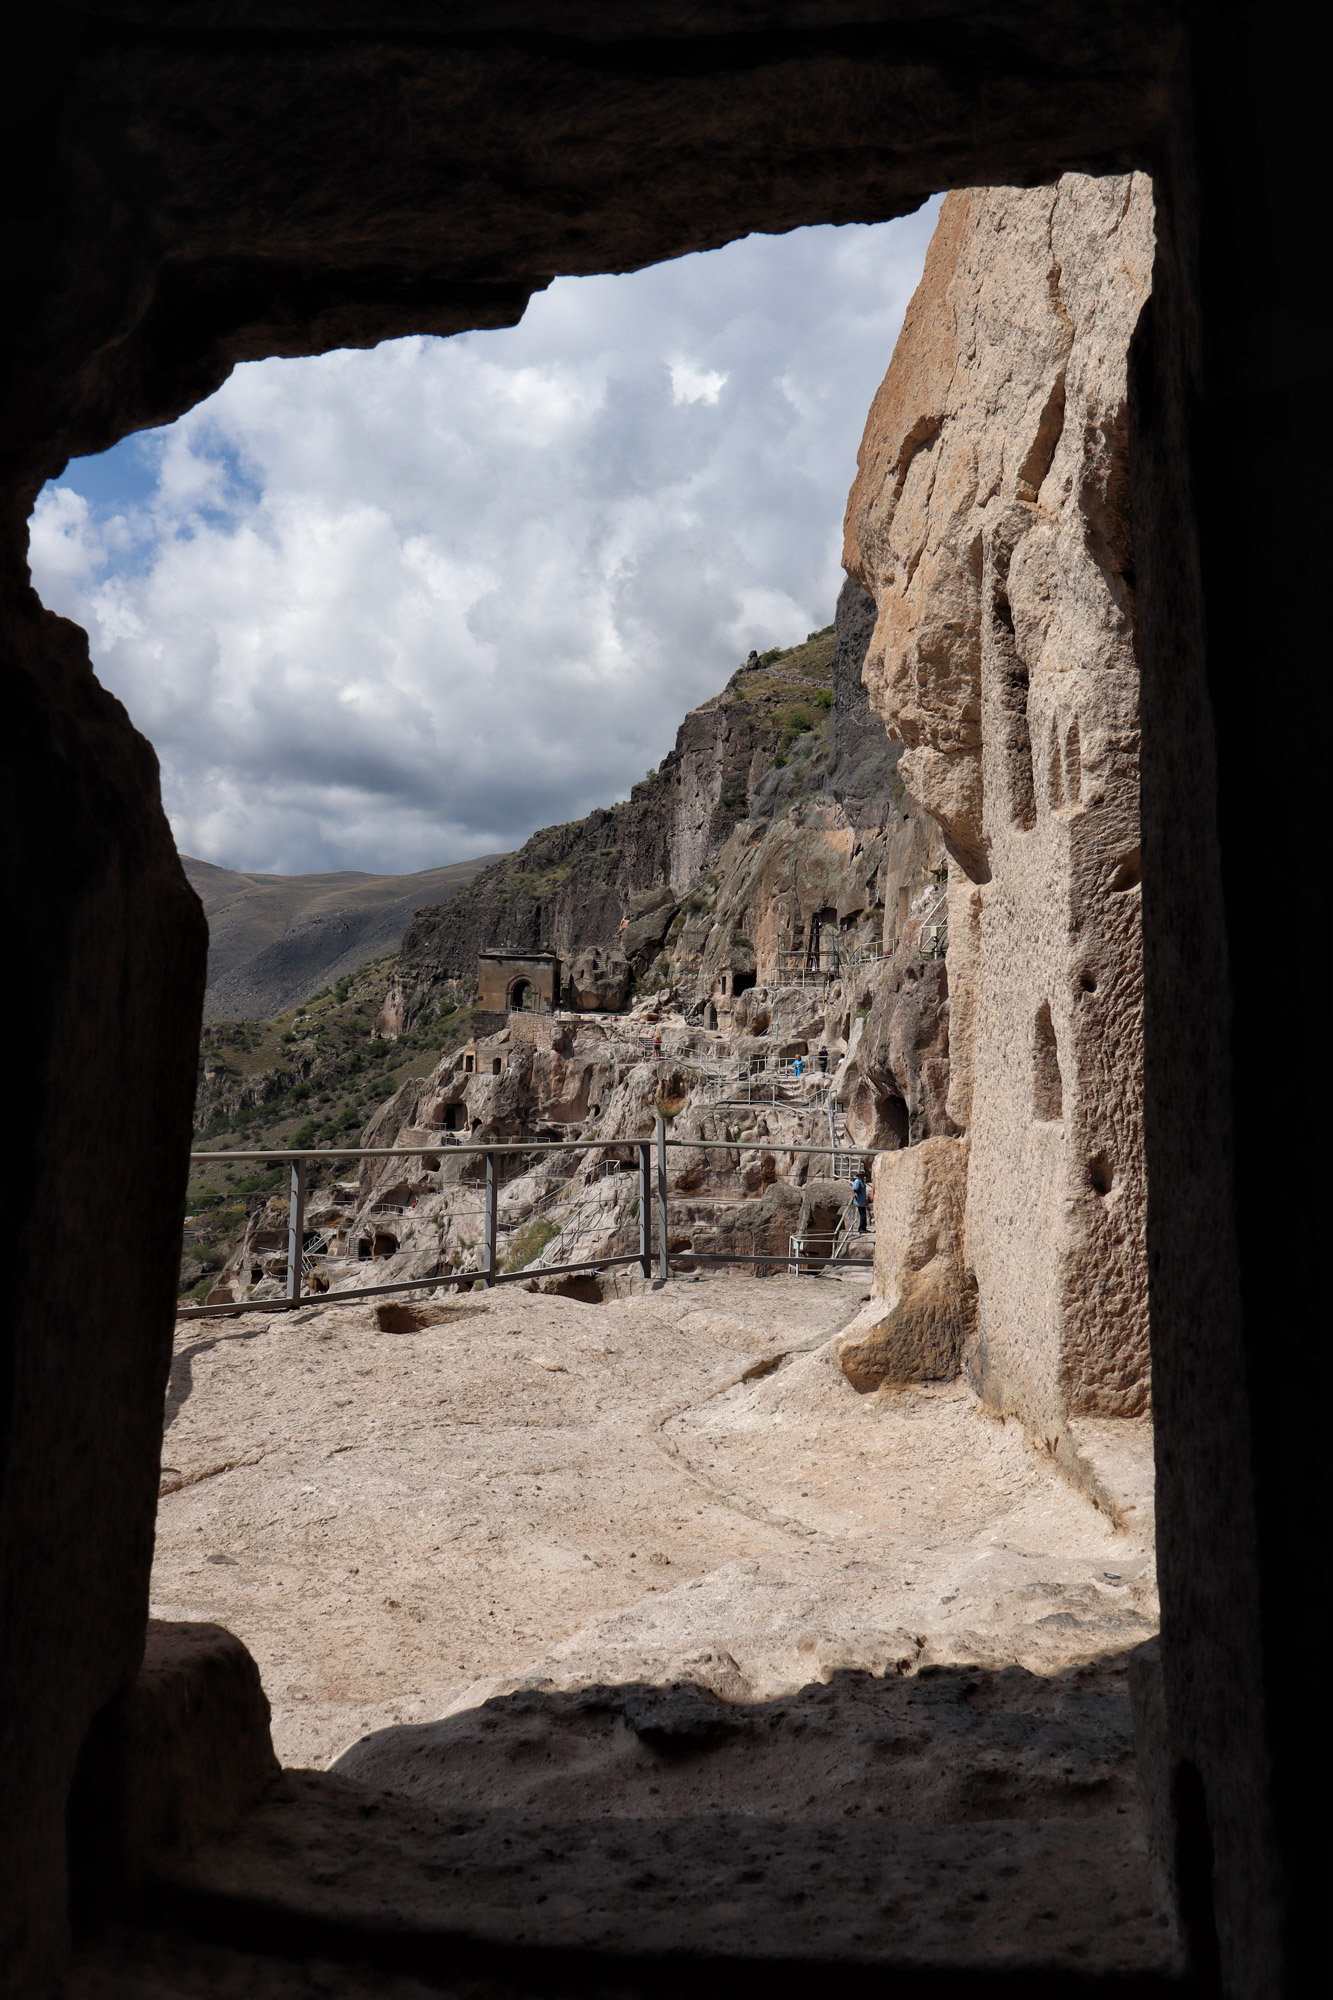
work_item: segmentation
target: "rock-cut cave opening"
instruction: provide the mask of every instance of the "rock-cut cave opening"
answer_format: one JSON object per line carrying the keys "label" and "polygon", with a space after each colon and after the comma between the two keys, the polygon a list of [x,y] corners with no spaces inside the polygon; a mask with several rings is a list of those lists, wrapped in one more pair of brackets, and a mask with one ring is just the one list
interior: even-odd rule
{"label": "rock-cut cave opening", "polygon": [[[250,1372],[250,1390],[227,1417],[211,1400],[225,1385],[202,1361],[169,1448],[186,1460],[193,1425],[272,1423],[271,1397],[319,1408],[319,1463],[296,1472],[291,1595],[276,1557],[240,1544],[219,1487],[206,1524],[166,1496],[154,1603],[187,1601],[236,1629],[260,1658],[281,1756],[437,1809],[566,1816],[580,1853],[599,1814],[648,1826],[608,1878],[617,1916],[664,1820],[703,1858],[716,1811],[782,1817],[773,1883],[786,1883],[813,1824],[874,1821],[881,1866],[961,1815],[980,1880],[1001,1858],[964,1794],[987,1767],[986,1815],[1006,1825],[1020,1808],[1050,1727],[1079,1760],[1079,1730],[1051,1720],[1076,1693],[1114,1749],[1097,1767],[1108,1810],[1129,1821],[1127,1652],[1152,1624],[1154,1578],[1147,1543],[1121,1548],[1073,1469],[1032,1458],[1024,1434],[1048,1418],[1005,1383],[1031,1302],[978,1279],[966,1261],[967,1154],[1009,1104],[1013,1077],[965,1034],[1008,950],[974,910],[957,934],[972,952],[950,973],[948,908],[963,882],[939,841],[950,816],[894,791],[866,744],[889,742],[869,646],[875,602],[900,587],[856,547],[878,500],[861,476],[849,510],[848,584],[820,657],[834,684],[800,725],[883,796],[828,789],[810,815],[782,750],[792,711],[780,708],[766,749],[727,719],[757,777],[716,776],[717,794],[756,812],[731,864],[726,822],[696,855],[683,919],[740,880],[776,793],[774,886],[725,919],[722,969],[699,947],[698,1023],[726,1040],[722,1072],[775,1054],[813,1116],[803,1142],[832,1137],[870,1184],[861,1217],[838,1167],[783,1158],[782,1134],[731,1132],[754,1115],[755,1088],[670,1086],[671,1112],[736,1140],[743,1193],[789,1251],[789,1271],[720,1272],[707,1154],[666,1173],[671,1198],[699,1203],[691,1228],[667,1225],[673,1284],[700,1286],[693,1314],[589,1270],[541,1277],[544,1246],[561,1236],[551,1192],[520,1192],[526,1176],[437,1153],[400,1180],[367,1165],[350,1231],[366,1281],[392,1280],[427,1253],[440,1288],[422,1304],[375,1307],[364,1326],[330,1316],[313,1369],[296,1346],[262,1330],[225,1386]],[[577,1013],[536,1043],[538,989],[524,976],[504,986],[505,1025],[474,1021],[471,1042],[399,1087],[377,1132],[514,1138],[573,1119],[625,1126],[629,1071],[580,1069]],[[1010,596],[997,584],[979,699],[1011,783],[1010,824],[1046,830],[1031,784],[1030,674],[1015,664]],[[1050,1002],[1042,997],[1032,1032],[1032,1116],[1059,1125],[1064,1097]],[[485,1191],[496,1203],[502,1257],[528,1284],[471,1299]],[[630,1243],[638,1239],[636,1182],[617,1158],[585,1176]],[[1033,1848],[1043,1885],[1068,1868],[1068,1798],[1055,1787]],[[1054,1291],[1051,1238],[1032,1201],[1018,1258],[1032,1299]],[[1016,1553],[999,1525],[1042,1489],[1050,1519],[1034,1549]],[[990,1720],[937,1739],[938,1716],[981,1675]],[[677,753],[686,801],[671,870],[699,835],[691,791],[703,752],[684,737]],[[571,954],[567,972],[609,1034],[602,965]],[[967,421],[930,418],[930,455],[944,482]],[[891,1782],[864,1746],[904,1728],[916,1746]],[[681,977],[670,902],[642,962]],[[821,1714],[827,1754],[795,1803],[801,1738]],[[505,1433],[553,1429],[565,1435],[527,1470]],[[1124,1453],[1102,1450],[1103,1505],[1124,1506]],[[1056,1897],[1081,1951],[1101,1950],[1065,1883]],[[638,1402],[657,1409],[668,1385],[676,1402],[657,1447]],[[531,1906],[551,1900],[550,1856],[533,1854]],[[788,937],[789,985],[755,939]],[[185,1568],[200,1532],[221,1544],[207,1571]],[[1028,1186],[1032,1163],[1012,1154],[986,1167]],[[1096,1647],[1069,1640],[1091,1610],[1105,1621]],[[788,1591],[801,1590],[798,1624],[824,1636],[795,1643]],[[330,1620],[344,1632],[336,1676],[328,1668]],[[778,1888],[743,1892],[772,1917]],[[961,1074],[982,1114],[972,1142]],[[1100,1154],[1078,1183],[1102,1195]],[[589,1687],[605,1689],[605,1722],[587,1707]],[[537,1731],[543,1769],[517,1754]],[[1021,1418],[989,1442],[995,1410]],[[1013,889],[993,848],[997,899]],[[624,902],[620,929],[652,919]],[[922,505],[904,476],[894,505]],[[600,870],[618,849],[598,831]]]}
{"label": "rock-cut cave opening", "polygon": [[[536,1951],[677,1949],[741,1961],[778,1952],[984,1978],[991,1969],[1281,1991],[1322,1914],[1308,1843],[1308,1724],[1281,1692],[1291,1658],[1313,1657],[1314,1410],[1253,1359],[1274,1350],[1271,1244],[1314,1244],[1309,1185],[1230,1138],[1233,1053],[1263,1040],[1242,915],[1261,905],[1270,859],[1251,835],[1254,662],[1280,661],[1292,713],[1312,711],[1321,613],[1309,550],[1319,441],[1237,313],[1304,327],[1314,66],[1292,68],[1270,11],[1099,10],[929,22],[671,24],[633,43],[537,9],[551,35],[398,26],[311,35],[303,6],[277,39],[202,19],[177,34],[111,6],[14,38],[16,142],[58,156],[19,260],[5,452],[15,566],[2,602],[15,705],[8,873],[42,910],[24,957],[36,1049],[14,1092],[21,1245],[5,1448],[4,1594],[18,1638],[4,1668],[1,1957],[24,2000],[66,1976],[70,1888],[171,1897],[179,1929],[120,1933],[130,1983],[189,1989],[203,1930],[297,1955],[353,1940],[382,1987],[384,1908],[407,1912],[399,1972],[462,1936],[486,1972],[497,1936]],[[642,410],[720,437],[740,383],[734,355],[671,335],[651,383],[516,371],[507,388],[535,508],[459,619],[460,575],[420,523],[385,534],[384,490],[425,491],[403,448],[347,455],[343,507],[308,472],[330,432],[314,395],[291,433],[307,506],[251,507],[271,428],[257,357],[318,350],[324,388],[379,351],[365,434],[412,342],[513,330],[562,269],[650,272],[753,232],[904,213],[938,184],[957,187],[915,320],[934,356],[886,385],[847,514],[846,560],[878,613],[862,683],[905,760],[900,834],[948,849],[947,922],[881,870],[883,905],[932,936],[914,980],[874,971],[829,1048],[858,1039],[868,1104],[902,1081],[913,1141],[874,1163],[877,1274],[849,1320],[813,1276],[722,1311],[694,1228],[683,1286],[642,1294],[652,1425],[624,1421],[624,1305],[610,1284],[478,1295],[339,1329],[312,1305],[178,1339],[162,1463],[155,1440],[205,967],[205,929],[172,850],[153,760],[105,685],[156,738],[164,802],[181,827],[255,829],[254,874],[389,867],[389,852],[301,851],[301,794],[322,741],[344,782],[321,838],[356,830],[387,766],[419,836],[443,787],[468,810],[460,854],[509,852],[513,828],[492,815],[496,746],[549,745],[578,676],[531,700],[542,619],[434,710],[407,666],[488,643],[506,609],[584,573],[548,540],[598,482],[570,480],[549,447],[596,409],[646,463]],[[208,1613],[229,1603],[286,1644],[303,1605],[315,1659],[341,1672],[367,1606],[379,1622],[348,1763],[274,1781],[269,1708],[252,1655]],[[661,807],[678,767],[645,764],[634,710],[713,699],[652,660],[681,567],[757,613],[736,583],[753,551],[677,522],[657,554],[616,568],[650,692],[619,706],[611,656],[584,683]],[[230,436],[203,405],[153,451],[171,562],[147,551],[150,507],[100,507],[89,476],[42,495],[31,546],[56,618],[27,589],[20,518],[43,479],[207,395],[236,363]],[[266,635],[213,649],[180,577],[246,515],[244,574],[214,568],[211,600]],[[282,1683],[277,1644],[264,1661],[289,1766],[332,1725],[312,1666]],[[543,1678],[479,1698],[474,1675],[500,1608],[476,1582],[501,1549],[509,1634]],[[736,518],[811,479],[796,435],[718,488]],[[1285,853],[1311,849],[1313,730],[1292,743]],[[520,516],[524,479],[480,479],[459,521],[484,536]],[[489,1052],[467,1068],[477,1131],[532,1067]],[[805,411],[824,429],[843,369],[769,400],[756,436]],[[810,775],[820,717],[790,709],[777,793]],[[346,1186],[343,1242],[403,1255],[417,1210],[368,1230]],[[797,297],[848,342],[868,323],[806,269]],[[1104,1449],[1146,1423],[1149,1299],[1160,1466]],[[551,1646],[540,1608],[579,1592],[597,1638]],[[772,1156],[750,1134],[756,1209],[790,1226]],[[385,1540],[345,1544],[372,1454]],[[417,704],[411,753],[384,757],[388,689]],[[374,573],[408,579],[402,620],[343,586]],[[121,672],[165,634],[174,688]],[[213,771],[182,753],[192,712],[218,745]],[[66,1227],[72,1150],[90,1190],[80,1232]],[[745,1023],[776,1038],[790,1024],[768,991]],[[1081,1629],[1105,1671],[1054,1656]],[[817,869],[800,908],[845,906]],[[1234,240],[1259,246],[1238,305]],[[300,1118],[342,1114],[330,1091],[311,1089]],[[994,246],[1031,270],[992,286]],[[829,1855],[856,1899],[818,1893]],[[1168,1616],[1151,1644],[1154,1551]],[[940,1507],[972,1534],[941,1553]],[[233,1129],[263,1135],[258,1091]],[[363,1074],[341,1112],[375,1109]],[[735,929],[761,963],[771,930]],[[1116,1846],[1141,1806],[1148,1837]]]}
{"label": "rock-cut cave opening", "polygon": [[[946,862],[933,819],[885,783],[885,795],[824,794],[831,826],[809,825],[796,779],[767,808],[787,845],[770,903],[730,920],[731,949],[755,954],[755,967],[712,974],[698,1020],[751,1064],[755,1045],[790,1067],[783,1091],[808,1092],[818,1139],[880,1149],[854,1154],[846,1172],[866,1168],[874,1225],[866,1233],[850,1190],[819,1163],[803,1171],[792,1209],[782,1208],[781,1134],[754,1142],[746,1193],[758,1213],[775,1204],[775,1243],[796,1245],[791,1273],[726,1277],[710,1249],[707,1155],[671,1177],[675,1199],[700,1198],[696,1224],[668,1228],[676,1282],[700,1286],[696,1329],[634,1293],[648,1343],[628,1327],[629,1297],[593,1271],[539,1280],[550,1199],[517,1201],[521,1177],[495,1173],[506,1259],[536,1258],[527,1292],[457,1302],[469,1290],[481,1220],[482,1162],[423,1159],[421,1173],[356,1197],[351,1264],[392,1279],[428,1243],[442,1284],[432,1302],[373,1310],[368,1329],[337,1321],[316,1337],[325,1342],[326,1387],[310,1388],[307,1365],[270,1330],[249,1347],[250,1385],[230,1414],[211,1401],[225,1384],[198,1360],[169,1450],[186,1459],[193,1425],[270,1423],[270,1396],[319,1406],[321,1463],[296,1473],[296,1538],[287,1557],[312,1609],[287,1590],[275,1552],[257,1557],[227,1525],[228,1493],[214,1493],[207,1525],[169,1493],[161,1522],[154,1602],[185,1602],[233,1626],[260,1658],[283,1762],[334,1764],[340,1781],[380,1787],[431,1806],[670,1820],[705,1854],[710,1817],[692,1774],[704,1759],[712,1803],[787,1815],[782,1881],[814,1825],[838,1817],[878,1821],[885,1854],[932,1836],[914,1794],[968,1787],[977,1759],[995,1769],[986,1814],[1004,1821],[1024,1800],[1044,1713],[1076,1685],[1125,1761],[1126,1646],[1151,1618],[1151,1561],[1104,1546],[1105,1521],[1072,1481],[1046,1504],[1056,1511],[1055,1540],[1037,1556],[1014,1556],[996,1523],[1014,1500],[1064,1477],[1024,1458],[1023,1425],[1006,1434],[1005,1465],[986,1466],[983,1397],[1007,1361],[977,1362],[977,1281],[963,1259],[967,1118],[951,1077],[951,1007],[976,1008],[967,972],[947,977]],[[430,1110],[430,1070],[392,1097],[409,1108],[384,1131],[481,1138],[548,1079],[539,1117],[623,1120],[626,1085],[617,1071],[572,1089],[577,1031],[564,1026],[544,1068],[513,1034],[521,1016],[543,1016],[526,975],[505,986],[502,1049],[476,1024],[443,1084],[467,1094]],[[867,657],[871,625],[854,591],[832,626],[812,631],[854,662],[814,707],[784,708],[748,756],[773,795],[793,731],[819,741],[821,705],[834,769],[841,756],[867,779],[867,729],[884,734]],[[978,1619],[1011,1668],[1001,1668],[989,1701],[998,1720],[944,1741],[897,1784],[858,1765],[876,1731],[939,1727],[938,1704],[955,1704],[994,1664],[968,1664]],[[1013,821],[1022,831],[1040,824],[1031,781],[1029,674],[1013,657],[1013,619],[1004,587],[993,593],[994,680]],[[1096,1604],[1118,1635],[1098,1649],[1043,1632],[1023,1613],[1030,1561],[1062,1574],[1042,1577],[1048,1603]],[[589,1428],[569,1467],[503,1469],[505,1426],[542,1426],[548,1402],[560,1402],[568,1429]],[[1060,1122],[1061,1070],[1049,1003],[1041,1001],[1033,1030],[1033,1112],[1039,1122]],[[556,1773],[574,1755],[583,1769],[576,1801],[558,1779],[506,1775],[506,1746],[536,1729]],[[668,1460],[646,1485],[637,1404],[674,1384]],[[799,1809],[789,1796],[801,1740],[816,1713],[834,1747]],[[461,1468],[453,1439],[486,1471],[467,1511],[479,1518],[460,1529],[439,1508]],[[698,898],[727,892],[725,825],[693,862]],[[86,544],[89,499],[71,481],[45,525]],[[782,1597],[801,1577],[803,1613],[829,1635],[791,1664],[791,1612]],[[1043,1823],[1041,1873],[1064,1866],[1066,1800]],[[621,1161],[587,1174],[637,1230]],[[751,940],[778,932],[796,940],[794,986]],[[722,1520],[798,1521],[793,1549]],[[373,1487],[397,1494],[379,1526],[357,1489],[374,1451]],[[956,446],[951,423],[930,418],[931,455],[945,477]],[[666,963],[682,925],[659,921],[643,965]],[[755,778],[717,775],[718,794],[749,809]],[[492,1686],[485,1726],[449,1689]],[[1004,1076],[973,1055],[973,1092],[1003,1094]],[[206,1571],[182,1569],[197,1533],[219,1543]],[[637,1345],[629,1399],[609,1370],[628,1343]],[[610,1735],[585,1707],[587,1686],[607,1688]],[[839,1535],[859,1549],[859,1572],[845,1578],[833,1556]],[[342,1661],[331,1677],[326,1659],[328,1620],[342,1620]],[[849,542],[849,561],[876,593],[893,591]],[[458,1217],[439,1209],[440,1176],[456,1172]],[[504,1424],[494,1431],[487,1382],[504,1382]],[[990,1836],[973,1833],[973,1864],[989,1880]],[[645,1625],[623,1657],[607,1626]],[[832,881],[839,839],[850,849],[847,891]],[[706,409],[722,387],[684,395],[672,405]],[[1114,1777],[1106,1799],[1121,1813],[1132,1793]],[[848,1295],[829,1257],[870,1292]],[[727,1354],[735,1381],[717,1389],[717,1356]],[[839,738],[839,703],[864,734]],[[776,1759],[761,1752],[765,1729],[786,1745]],[[723,1107],[753,1119],[754,1092]],[[787,877],[812,882],[789,909]],[[887,1493],[879,1467],[887,1451],[896,1489]],[[624,1765],[617,1730],[629,1729],[633,1757]],[[158,445],[161,478],[172,469],[172,449]],[[912,506],[915,488],[896,481],[900,506]],[[875,1239],[875,1277],[858,1243]]]}

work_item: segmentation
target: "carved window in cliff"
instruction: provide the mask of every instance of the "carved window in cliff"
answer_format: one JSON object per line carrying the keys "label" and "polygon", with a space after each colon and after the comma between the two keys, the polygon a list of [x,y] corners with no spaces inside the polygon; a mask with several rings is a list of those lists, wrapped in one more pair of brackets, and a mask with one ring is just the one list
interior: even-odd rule
{"label": "carved window in cliff", "polygon": [[827,907],[810,916],[806,948],[805,963],[808,970],[816,971],[821,970],[827,957],[836,965],[836,940],[839,926],[837,908]]}
{"label": "carved window in cliff", "polygon": [[1033,1035],[1033,1115],[1038,1122],[1056,1122],[1062,1120],[1062,1081],[1055,1033],[1049,1003],[1043,1002],[1037,1012]]}
{"label": "carved window in cliff", "polygon": [[1004,581],[996,580],[992,593],[991,636],[996,668],[996,685],[1001,716],[1001,745],[1010,824],[1026,832],[1035,825],[1035,789],[1029,715],[1030,676],[1028,668],[1018,655],[1011,607]]}
{"label": "carved window in cliff", "polygon": [[1065,742],[1065,786],[1067,802],[1072,806],[1079,804],[1081,797],[1081,740],[1078,720],[1075,716],[1066,735]]}
{"label": "carved window in cliff", "polygon": [[1065,796],[1058,719],[1052,715],[1048,764],[1048,799],[1052,811],[1060,810],[1065,804]]}
{"label": "carved window in cliff", "polygon": [[897,1095],[887,1095],[880,1106],[879,1124],[881,1129],[876,1142],[886,1150],[905,1149],[910,1143],[910,1119],[906,1101]]}

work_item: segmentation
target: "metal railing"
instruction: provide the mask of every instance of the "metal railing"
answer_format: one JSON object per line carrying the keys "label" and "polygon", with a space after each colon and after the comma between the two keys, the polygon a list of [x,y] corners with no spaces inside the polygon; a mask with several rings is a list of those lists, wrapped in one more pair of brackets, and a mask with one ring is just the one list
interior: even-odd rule
{"label": "metal railing", "polygon": [[[711,1102],[737,1104],[797,1102],[803,1109],[822,1106],[826,1099],[831,1076],[837,1065],[831,1060],[821,1070],[817,1057],[758,1057],[743,1059],[738,1063],[713,1069],[701,1079],[707,1100]],[[788,1086],[801,1086],[805,1094],[794,1100],[788,1096]],[[810,1084],[817,1086],[812,1092],[803,1088]]]}
{"label": "metal railing", "polygon": [[801,985],[832,980],[850,971],[879,963],[887,956],[883,944],[852,944],[822,939],[817,947],[802,949],[779,949],[772,960],[764,963],[756,983],[760,985]]}
{"label": "metal railing", "polygon": [[851,1218],[856,1211],[856,1204],[849,1202],[846,1210],[833,1231],[813,1232],[789,1237],[788,1270],[794,1274],[840,1264],[845,1268],[861,1268],[860,1261],[842,1257],[842,1253],[848,1243],[863,1234],[868,1237],[873,1234],[873,1215],[864,1231],[853,1227]]}
{"label": "metal railing", "polygon": [[[308,1162],[353,1159],[402,1160],[438,1157],[440,1146],[203,1151],[190,1153],[191,1162],[285,1163],[289,1166],[288,1229],[285,1294],[279,1299],[239,1300],[177,1308],[177,1319],[239,1315],[248,1312],[278,1312],[315,1304],[351,1303],[393,1294],[479,1281],[484,1288],[541,1277],[584,1274],[638,1264],[643,1278],[667,1282],[671,1275],[666,1156],[668,1149],[737,1152],[744,1149],[739,1141],[668,1137],[660,1115],[652,1137],[466,1144],[452,1150],[452,1158],[462,1153],[485,1158],[483,1263],[479,1272],[447,1271],[370,1286],[307,1292],[303,1287],[317,1251],[306,1244],[304,1224]],[[637,1155],[639,1248],[625,1255],[593,1255],[560,1265],[529,1265],[507,1272],[499,1270],[498,1219],[499,1169],[504,1158],[575,1151],[623,1151]],[[691,1249],[678,1252],[682,1264],[789,1264],[790,1256],[743,1252],[702,1252]],[[828,1146],[794,1145],[771,1141],[764,1150],[791,1156],[834,1157],[834,1178],[842,1151]],[[839,1259],[843,1268],[870,1268],[869,1260]],[[863,1160],[863,1152],[848,1153],[847,1159]]]}

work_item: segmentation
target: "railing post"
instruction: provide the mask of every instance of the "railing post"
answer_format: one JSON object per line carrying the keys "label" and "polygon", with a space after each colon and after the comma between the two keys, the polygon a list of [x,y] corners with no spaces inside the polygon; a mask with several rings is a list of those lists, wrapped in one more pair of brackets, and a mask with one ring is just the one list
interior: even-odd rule
{"label": "railing post", "polygon": [[286,1284],[286,1297],[292,1301],[301,1297],[306,1175],[306,1159],[301,1157],[291,1163],[289,1178],[289,1221]]}
{"label": "railing post", "polygon": [[497,1196],[496,1155],[489,1151],[485,1157],[486,1176],[485,1189],[485,1234],[483,1258],[483,1285],[489,1287],[493,1282],[496,1272]]}
{"label": "railing post", "polygon": [[642,1276],[646,1279],[651,1279],[652,1272],[651,1257],[651,1149],[647,1141],[639,1144],[639,1253]]}
{"label": "railing post", "polygon": [[665,1119],[659,1111],[656,1121],[658,1248],[659,1281],[666,1282],[669,1277]]}

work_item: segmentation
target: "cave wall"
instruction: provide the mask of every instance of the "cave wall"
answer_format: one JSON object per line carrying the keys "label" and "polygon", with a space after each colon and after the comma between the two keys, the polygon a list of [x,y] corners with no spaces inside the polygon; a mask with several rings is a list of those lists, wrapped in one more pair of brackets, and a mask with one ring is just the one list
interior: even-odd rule
{"label": "cave wall", "polygon": [[[1323,1926],[1317,1843],[1310,1841],[1308,1709],[1288,1696],[1290,1672],[1319,1656],[1321,1522],[1317,1324],[1317,1177],[1273,1149],[1232,1147],[1232,1100],[1271,1034],[1268,988],[1240,976],[1266,867],[1251,837],[1256,691],[1278,686],[1293,717],[1320,714],[1325,476],[1319,427],[1292,419],[1327,373],[1327,334],[1307,295],[1323,106],[1293,5],[952,1],[726,0],[704,17],[663,0],[627,12],[606,0],[478,5],[87,0],[23,13],[6,39],[3,232],[8,311],[0,383],[0,653],[8,705],[5,893],[23,964],[26,1039],[9,1134],[10,1226],[20,1250],[0,1329],[0,1879],[5,1885],[0,1977],[11,1992],[48,1991],[69,1937],[62,1826],[82,1746],[142,1655],[158,1455],[205,956],[204,932],[158,805],[151,753],[93,678],[80,634],[43,612],[27,586],[24,522],[41,481],[138,427],[169,420],[213,389],[238,359],[515,321],[530,293],[561,272],[626,269],[759,230],[902,214],[942,187],[1031,186],[1066,173],[1153,173],[1157,243],[1152,295],[1130,357],[1131,510],[1139,559],[1147,1226],[1158,1459],[1165,1747],[1182,1909],[1199,1971],[1236,1994],[1275,1992]],[[1273,810],[1286,852],[1318,852],[1318,728],[1292,730]],[[1311,1045],[1301,1072],[1316,1091],[1325,1067]]]}
{"label": "cave wall", "polygon": [[1057,1450],[1070,1419],[1140,1415],[1150,1395],[1144,1148],[1137,666],[1126,403],[1129,344],[1149,294],[1154,248],[1151,182],[1139,174],[1097,179],[1071,174],[1045,189],[969,191],[948,196],[891,365],[870,412],[847,512],[844,562],[877,599],[864,676],[876,711],[905,746],[900,769],[914,795],[939,823],[950,851],[950,1002],[965,1019],[967,1186],[966,1267],[976,1309],[962,1364],[984,1399]]}

